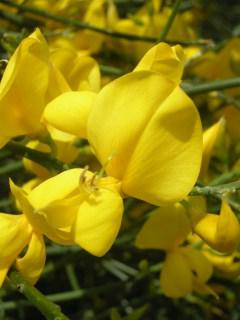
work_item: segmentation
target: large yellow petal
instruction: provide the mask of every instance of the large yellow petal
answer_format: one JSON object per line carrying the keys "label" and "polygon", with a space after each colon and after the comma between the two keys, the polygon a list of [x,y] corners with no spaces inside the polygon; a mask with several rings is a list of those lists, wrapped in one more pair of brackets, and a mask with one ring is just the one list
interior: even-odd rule
{"label": "large yellow petal", "polygon": [[0,134],[3,136],[8,136],[10,137],[37,131],[40,127],[40,120],[41,114],[45,105],[45,97],[47,90],[49,78],[49,57],[47,45],[39,30],[36,30],[33,34],[23,40],[11,58],[4,73],[0,86],[0,111],[1,123]]}
{"label": "large yellow petal", "polygon": [[144,225],[137,236],[136,241],[136,246],[140,248],[148,248],[168,250],[182,243],[186,238],[188,234],[191,230],[191,223],[187,215],[186,210],[181,204],[176,204],[171,206],[158,208],[154,212]]}
{"label": "large yellow petal", "polygon": [[[97,96],[94,106],[90,114],[88,124],[88,137],[91,144],[94,148],[99,160],[106,168],[108,175],[121,179],[123,176],[129,161],[135,148],[140,136],[153,115],[163,102],[167,98],[174,88],[175,84],[155,73],[148,71],[139,71],[130,73],[115,80],[104,87]],[[152,139],[147,142],[149,146],[152,143]]]}
{"label": "large yellow petal", "polygon": [[183,73],[184,65],[184,51],[179,45],[172,47],[165,43],[159,43],[153,47],[149,50],[147,52],[140,61],[134,70],[135,71],[146,70],[150,70],[158,73],[178,83],[180,82]]}
{"label": "large yellow petal", "polygon": [[88,117],[93,104],[96,97],[96,94],[90,91],[74,92],[72,91],[64,93],[53,100],[47,105],[44,111],[44,119],[47,123],[56,128],[65,132],[84,138],[86,137],[86,129]]}
{"label": "large yellow petal", "polygon": [[174,298],[178,298],[183,297],[192,291],[193,287],[192,278],[192,272],[188,263],[184,256],[178,251],[169,252],[164,263],[162,271],[160,277],[160,285],[162,290],[165,295]]}
{"label": "large yellow petal", "polygon": [[35,284],[42,272],[44,267],[46,258],[45,245],[43,238],[40,234],[34,233],[33,233],[29,244],[28,247],[27,251],[23,257],[17,259],[16,262],[16,266],[17,268],[24,277],[26,279],[32,283],[33,284]]}
{"label": "large yellow petal", "polygon": [[106,189],[99,188],[99,190],[93,193],[89,194],[88,198],[82,203],[79,209],[73,232],[74,232],[75,242],[92,254],[98,256],[103,256],[111,247],[117,236],[121,223],[123,211],[123,202],[121,196],[116,192]]}
{"label": "large yellow petal", "polygon": [[125,193],[129,195],[151,203],[157,205],[166,204],[170,202],[176,202],[184,198],[188,194],[195,183],[199,173],[202,153],[202,137],[201,124],[198,113],[193,103],[178,86],[161,105],[152,117],[142,134],[136,146],[133,154],[126,169],[122,182],[122,188]]}

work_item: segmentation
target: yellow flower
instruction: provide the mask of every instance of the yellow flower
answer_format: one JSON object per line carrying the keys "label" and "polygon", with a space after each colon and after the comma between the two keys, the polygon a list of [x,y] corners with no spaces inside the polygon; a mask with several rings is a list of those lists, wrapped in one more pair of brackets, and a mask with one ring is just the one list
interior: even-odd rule
{"label": "yellow flower", "polygon": [[24,196],[20,189],[18,189],[25,204],[25,211],[30,222],[49,238],[55,242],[67,245],[78,244],[86,250],[95,255],[100,256],[108,251],[116,237],[120,227],[123,209],[123,203],[122,198],[119,193],[119,183],[114,179],[109,177],[101,178],[97,177],[90,172],[83,169],[71,169],[45,181],[33,190],[28,196]]}
{"label": "yellow flower", "polygon": [[239,52],[240,46],[240,42],[239,38],[232,38],[220,51],[216,53],[212,51],[205,54],[200,57],[197,64],[192,68],[192,72],[204,79],[214,80],[215,79],[224,79],[239,76],[239,67],[240,57]]}
{"label": "yellow flower", "polygon": [[[161,11],[158,10],[160,4],[153,3],[154,9],[150,15],[149,12],[149,4],[144,5],[142,8],[128,18],[120,19],[112,7],[112,3],[110,7],[111,15],[108,14],[108,22],[110,22],[110,28],[118,32],[141,36],[158,37],[165,26],[171,12],[171,9],[166,6],[165,5]],[[120,52],[136,60],[142,57],[152,46],[152,44],[141,41],[134,41],[134,42],[124,39],[107,38],[106,42],[112,51]],[[167,40],[190,40],[196,38],[195,33],[192,27],[192,21],[191,22],[192,15],[191,13],[185,13],[181,14],[177,14],[167,36]],[[195,15],[193,20],[196,21],[196,17]]]}
{"label": "yellow flower", "polygon": [[156,209],[144,225],[137,236],[136,241],[136,246],[143,249],[158,249],[166,251],[166,259],[164,262],[160,277],[160,285],[164,294],[170,297],[177,298],[182,297],[194,290],[199,291],[201,287],[201,291],[210,292],[210,290],[206,284],[212,273],[212,266],[202,253],[197,250],[190,247],[179,247],[187,238],[188,234],[191,232],[192,222],[189,218],[186,208],[180,204],[176,204],[171,206]]}
{"label": "yellow flower", "polygon": [[158,205],[179,201],[185,197],[191,189],[195,182],[199,171],[201,158],[202,143],[201,126],[198,114],[193,103],[175,83],[159,74],[149,71],[136,71],[119,78],[105,86],[97,95],[88,119],[87,130],[87,136],[100,162],[105,169],[107,174],[121,181],[121,187],[123,194],[129,195],[153,204]]}
{"label": "yellow flower", "polygon": [[205,284],[210,278],[212,274],[212,265],[208,260],[199,250],[189,247],[181,247],[172,251],[168,252],[160,277],[160,285],[163,292],[166,295],[173,298],[178,298],[183,297],[188,294],[192,292],[193,290],[202,293],[208,294],[213,293],[211,289]]}
{"label": "yellow flower", "polygon": [[209,246],[204,246],[202,251],[203,253],[212,264],[214,267],[216,271],[217,275],[218,275],[224,278],[231,279],[238,277],[240,274],[240,269],[239,252],[235,250],[232,254],[228,255],[219,254],[215,252],[208,247]]}
{"label": "yellow flower", "polygon": [[0,139],[0,146],[2,146],[10,139],[19,135],[30,134],[40,131],[41,127],[40,119],[44,108],[49,100],[62,92],[69,90],[67,83],[59,71],[51,64],[47,44],[38,28],[34,33],[22,41],[9,61],[0,84],[0,114],[1,118]]}
{"label": "yellow flower", "polygon": [[209,213],[196,224],[193,229],[195,233],[209,245],[209,246],[218,251],[226,253],[230,253],[234,251],[239,244],[240,240],[240,228],[239,223],[237,218],[225,200],[223,200],[222,203],[221,210],[219,215]]}
{"label": "yellow flower", "polygon": [[[98,216],[99,208],[109,201],[114,209],[114,200],[119,209],[119,202],[122,196],[131,196],[156,205],[168,204],[181,200],[188,194],[195,182],[199,173],[202,147],[202,137],[200,120],[194,104],[178,86],[183,68],[183,56],[182,49],[177,46],[172,48],[165,44],[159,44],[148,52],[140,62],[134,71],[109,83],[97,94],[90,91],[70,92],[63,94],[49,103],[44,112],[44,119],[50,126],[74,135],[87,138],[94,149],[97,157],[106,173],[107,177],[95,179],[92,173],[86,172],[88,184],[87,193],[78,186],[80,171],[70,171],[59,176],[64,189],[70,176],[75,176],[74,194],[86,202],[89,197],[97,200],[92,202],[92,214]],[[68,193],[67,188],[61,196],[54,192],[56,188],[55,180],[50,179],[35,189],[29,196],[30,203],[32,194],[38,195],[38,201],[31,204],[35,210],[43,212],[45,223],[54,225],[54,220],[60,220],[59,216],[63,217],[62,227],[70,228],[75,222],[76,213],[67,213],[65,209],[60,210],[59,201],[67,200],[65,206],[81,208],[82,204],[69,201],[69,195],[72,191]],[[77,224],[74,235],[75,241],[93,254],[102,255],[108,250],[113,242],[119,228],[122,215],[122,211],[118,211],[118,219],[114,220],[115,214],[112,209],[101,223],[102,227],[109,224],[114,232],[105,235],[96,243],[88,237],[88,243],[83,243],[78,239],[81,229],[87,226],[90,233],[92,222],[82,221],[83,225]],[[101,185],[105,180],[105,192],[103,197],[99,197],[94,191],[93,185],[97,180],[97,187],[101,189]],[[61,240],[58,230],[54,241],[72,241],[71,234],[68,230]],[[109,191],[108,179],[119,187],[113,193]],[[51,197],[47,202],[38,190],[43,190]],[[93,234],[98,237],[97,230],[93,225]],[[103,242],[101,250],[94,247]],[[53,185],[54,193],[47,190]],[[55,216],[50,224],[49,215]],[[65,221],[67,214],[69,222]],[[48,209],[50,205],[52,214]]]}
{"label": "yellow flower", "polygon": [[[80,70],[85,69],[84,77],[80,77],[78,85],[78,90],[89,82],[88,87],[81,91],[66,92],[53,99],[46,107],[44,111],[43,120],[46,125],[82,138],[87,138],[86,128],[89,114],[95,102],[96,96],[95,91],[98,91],[99,80],[96,65],[90,60],[88,65],[87,61],[83,60],[83,65],[81,59],[92,59],[88,57],[80,57],[76,58],[78,62],[74,68],[78,75]],[[171,47],[165,43],[160,43],[149,50],[140,61],[133,72],[146,70],[155,72],[170,80],[179,84],[183,71],[184,52],[180,46]],[[67,79],[74,77],[76,81],[75,72],[66,74],[66,67],[71,70],[72,61],[68,63],[65,61],[74,60],[70,52],[60,50],[55,59],[57,59],[57,66],[63,73]]]}
{"label": "yellow flower", "polygon": [[[0,213],[0,229],[1,234],[0,239],[0,287],[1,287],[9,269],[16,262],[16,267],[28,281],[34,284],[38,279],[44,267],[46,255],[45,252],[45,246],[43,237],[40,231],[32,226],[24,212],[24,208],[21,197],[19,197],[18,188],[11,182],[10,184],[12,193],[14,194],[19,203],[22,208],[23,214],[17,215]],[[27,250],[23,256],[19,257],[24,248],[28,247]]]}
{"label": "yellow flower", "polygon": [[[171,49],[164,44],[160,45],[146,55],[136,68],[142,71],[135,71],[113,81],[107,85],[96,95],[91,92],[66,93],[52,101],[46,108],[44,114],[44,119],[56,128],[81,137],[87,137],[94,148],[97,156],[109,175],[121,180],[123,193],[145,200],[155,204],[177,201],[186,196],[196,180],[200,164],[202,144],[200,119],[193,103],[177,85],[182,71],[181,62],[177,55],[179,48]],[[160,59],[151,53],[158,54],[158,50],[170,53],[169,60]],[[166,76],[166,70],[170,71],[178,66],[176,74],[169,74],[169,80]],[[151,193],[151,198],[142,195],[141,193]],[[154,193],[163,194],[159,197],[152,195],[154,189]],[[163,68],[164,62],[169,63],[167,68]],[[181,189],[177,186],[181,180]]]}

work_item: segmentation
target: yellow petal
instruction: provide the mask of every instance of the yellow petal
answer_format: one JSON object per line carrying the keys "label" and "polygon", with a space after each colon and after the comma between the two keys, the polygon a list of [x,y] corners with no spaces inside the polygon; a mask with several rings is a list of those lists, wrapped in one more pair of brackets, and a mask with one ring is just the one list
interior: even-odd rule
{"label": "yellow petal", "polygon": [[156,209],[144,225],[138,234],[136,240],[136,246],[140,248],[148,248],[168,250],[182,243],[186,238],[188,234],[191,230],[191,224],[189,220],[187,215],[186,210],[181,204],[175,204],[175,205]]}
{"label": "yellow petal", "polygon": [[39,30],[36,30],[33,34],[23,40],[11,58],[4,73],[0,86],[0,111],[1,123],[0,134],[3,136],[7,136],[11,137],[23,134],[34,132],[40,129],[40,120],[41,114],[45,105],[45,97],[48,85],[49,69],[49,57],[47,45]]}
{"label": "yellow petal", "polygon": [[84,169],[71,169],[63,172],[45,181],[38,186],[30,193],[28,198],[30,202],[34,208],[41,208],[46,206],[50,203],[54,201],[63,199],[69,196],[75,195],[79,192],[79,188],[78,190],[80,176],[83,170]]}
{"label": "yellow petal", "polygon": [[71,90],[67,82],[59,70],[50,62],[49,65],[49,79],[47,92],[46,94],[45,105],[50,101],[59,95],[65,92],[67,92]]}
{"label": "yellow petal", "polygon": [[92,254],[98,256],[103,256],[111,247],[117,236],[121,223],[123,211],[123,204],[121,196],[116,192],[102,188],[94,193],[88,195],[90,196],[80,205],[74,228],[74,232],[75,242]]}
{"label": "yellow petal", "polygon": [[16,264],[17,268],[24,277],[26,279],[31,282],[29,283],[35,284],[42,272],[45,264],[46,255],[45,250],[45,246],[43,238],[40,234],[33,233],[29,244],[28,247],[27,251],[23,257],[17,259]]}
{"label": "yellow petal", "polygon": [[82,91],[80,92],[68,92],[64,93],[53,100],[47,105],[44,111],[44,119],[47,123],[56,128],[65,132],[84,138],[86,137],[86,127],[89,114],[96,96],[93,92],[89,91]]}
{"label": "yellow petal", "polygon": [[[11,190],[14,195],[27,218],[29,222],[33,227],[36,231],[44,234],[50,239],[55,242],[61,244],[73,244],[73,240],[71,235],[69,231],[57,229],[51,226],[48,222],[45,215],[44,216],[43,206],[49,204],[47,200],[51,201],[52,200],[42,198],[38,198],[37,195],[41,195],[48,194],[47,189],[45,192],[41,192],[41,184],[31,192],[30,191],[29,198],[23,191],[23,190],[15,185],[10,181]],[[32,193],[38,188],[40,188],[40,192],[32,196]],[[50,190],[48,198],[52,193],[53,195],[53,190]],[[56,216],[59,212],[55,212]],[[44,183],[48,181],[47,179]],[[61,191],[58,193],[61,194]]]}
{"label": "yellow petal", "polygon": [[[50,173],[47,168],[44,167],[33,161],[26,158],[23,158],[23,163],[26,169],[32,172],[37,176],[43,179],[44,179],[50,176]],[[48,144],[42,143],[38,140],[33,140],[28,143],[27,144],[26,146],[32,149],[48,153],[52,152]]]}
{"label": "yellow petal", "polygon": [[11,265],[11,262],[7,262],[9,263],[0,263],[0,288],[1,288],[6,277],[8,271]]}
{"label": "yellow petal", "polygon": [[194,226],[206,215],[207,211],[207,206],[206,199],[202,196],[191,196],[193,197],[188,197],[187,208],[187,213],[191,223],[192,228]]}
{"label": "yellow petal", "polygon": [[1,148],[6,144],[8,143],[11,138],[9,137],[0,136],[0,148]]}
{"label": "yellow petal", "polygon": [[90,90],[96,92],[98,92],[100,88],[100,71],[97,63],[92,57],[80,55],[77,51],[72,49],[66,48],[59,48],[54,50],[51,54],[51,59],[54,63],[54,64],[61,72],[67,81],[70,86],[72,90],[76,91],[81,90]]}
{"label": "yellow petal", "polygon": [[193,287],[192,278],[192,273],[189,265],[187,261],[182,254],[177,251],[168,253],[166,260],[164,263],[162,271],[160,277],[160,285],[162,290],[165,295],[174,298],[178,298],[183,297],[188,294],[192,292]]}
{"label": "yellow petal", "polygon": [[184,255],[188,262],[192,271],[197,278],[200,282],[204,282],[208,281],[211,276],[213,272],[213,268],[212,265],[208,259],[204,256],[202,252],[196,249],[189,247],[184,247],[186,248],[181,248],[181,251],[183,255]]}
{"label": "yellow petal", "polygon": [[16,257],[22,250],[26,244],[30,236],[30,231],[28,223],[24,215],[14,215],[1,213],[0,216],[0,260],[2,261],[6,259],[9,260],[9,259],[14,260]]}
{"label": "yellow petal", "polygon": [[223,252],[229,253],[235,250],[239,243],[240,239],[240,229],[238,220],[226,201],[223,200],[222,203],[220,215],[208,214],[202,219],[199,222],[195,227],[194,230],[198,235],[200,237],[205,241],[206,241],[208,245],[217,250]]}
{"label": "yellow petal", "polygon": [[142,134],[135,148],[123,178],[122,187],[124,193],[156,205],[168,204],[170,202],[176,202],[184,198],[189,193],[196,181],[199,172],[202,153],[202,138],[201,125],[198,113],[193,103],[178,86],[160,106],[152,117]]}
{"label": "yellow petal", "polygon": [[104,87],[97,96],[94,106],[90,114],[88,124],[88,138],[96,153],[99,160],[105,166],[107,163],[106,170],[108,175],[121,179],[123,176],[129,161],[135,148],[140,136],[153,115],[174,88],[176,84],[148,70],[130,73],[115,80]]}
{"label": "yellow petal", "polygon": [[205,179],[207,178],[207,173],[209,165],[213,152],[215,146],[220,134],[221,130],[223,127],[225,122],[224,119],[220,119],[217,123],[213,125],[203,133],[203,152],[201,169],[200,174],[200,178]]}
{"label": "yellow petal", "polygon": [[23,249],[29,240],[31,234],[31,230],[26,219],[24,215],[12,215],[8,214],[0,213],[0,287],[1,287],[5,279],[8,270],[14,262],[17,257]]}
{"label": "yellow petal", "polygon": [[184,67],[184,54],[183,50],[179,45],[172,47],[165,43],[159,43],[153,47],[149,50],[147,52],[144,56],[140,61],[134,70],[135,71],[146,70],[150,70],[158,73],[168,78],[177,83],[179,83],[181,79]]}

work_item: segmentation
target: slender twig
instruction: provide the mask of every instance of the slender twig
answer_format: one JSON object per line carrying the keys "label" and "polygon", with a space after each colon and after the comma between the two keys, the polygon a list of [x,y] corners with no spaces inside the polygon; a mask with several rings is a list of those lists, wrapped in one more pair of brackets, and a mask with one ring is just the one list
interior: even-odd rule
{"label": "slender twig", "polygon": [[9,173],[17,171],[23,168],[23,166],[22,161],[16,161],[8,163],[6,165],[2,165],[0,168],[0,175],[9,174]]}
{"label": "slender twig", "polygon": [[240,87],[240,77],[235,77],[237,78],[233,78],[221,80],[217,80],[200,84],[197,84],[195,85],[183,83],[182,86],[182,87],[187,94],[192,95],[200,94],[209,92],[214,91],[222,90],[231,88]]}
{"label": "slender twig", "polygon": [[183,0],[176,0],[172,9],[172,11],[159,37],[158,41],[160,42],[165,40],[169,31],[170,31],[172,25],[179,9],[180,5],[182,1]]}
{"label": "slender twig", "polygon": [[103,75],[111,75],[120,76],[126,73],[127,72],[123,72],[125,71],[119,68],[114,67],[105,65],[100,65],[100,70]]}
{"label": "slender twig", "polygon": [[16,290],[25,296],[31,304],[35,306],[46,318],[48,320],[69,320],[69,318],[64,315],[61,311],[61,308],[57,305],[52,302],[44,295],[24,279],[21,274],[15,271],[12,271],[9,276],[9,283],[12,289]]}
{"label": "slender twig", "polygon": [[221,175],[216,178],[211,182],[211,186],[217,186],[217,185],[229,182],[235,179],[239,179],[240,177],[240,171],[238,170],[233,170],[235,171],[227,172]]}
{"label": "slender twig", "polygon": [[240,189],[240,181],[235,181],[237,182],[233,182],[216,186],[205,186],[201,187],[199,186],[195,186],[190,193],[190,195],[194,196],[199,195],[209,196],[213,196],[218,195],[216,196],[221,196],[227,193],[233,193]]}
{"label": "slender twig", "polygon": [[42,165],[51,170],[62,171],[70,168],[69,166],[51,156],[51,154],[32,149],[25,146],[19,143],[12,141],[10,141],[5,147],[6,149],[11,151],[20,156],[25,157]]}
{"label": "slender twig", "polygon": [[[57,15],[51,13],[34,7],[16,3],[8,0],[0,0],[0,3],[3,3],[8,6],[17,8],[22,11],[37,15],[38,16],[44,17],[53,21],[59,22],[59,23],[80,29],[84,29],[103,34],[110,37],[126,39],[132,41],[140,41],[154,43],[158,42],[158,38],[154,37],[134,35],[126,33],[114,31],[110,29],[106,29],[95,26],[90,24],[86,22],[80,21],[75,19]],[[171,44],[194,45],[208,45],[210,40],[206,39],[198,39],[194,40],[172,40],[166,41]]]}

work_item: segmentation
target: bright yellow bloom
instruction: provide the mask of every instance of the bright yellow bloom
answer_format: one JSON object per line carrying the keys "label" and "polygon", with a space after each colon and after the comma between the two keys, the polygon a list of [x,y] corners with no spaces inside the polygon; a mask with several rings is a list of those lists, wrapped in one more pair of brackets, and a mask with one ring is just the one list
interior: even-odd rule
{"label": "bright yellow bloom", "polygon": [[123,193],[157,205],[178,201],[186,196],[196,181],[200,165],[202,145],[201,127],[198,114],[193,103],[175,83],[152,71],[137,71],[119,78],[104,87],[97,96],[88,120],[88,138],[96,153],[97,157],[106,170],[107,174],[121,181],[121,188]]}
{"label": "bright yellow bloom", "polygon": [[[89,196],[97,201],[92,202],[92,215],[98,217],[101,206],[111,205],[113,209],[117,206],[118,218],[115,219],[116,213],[112,210],[99,222],[102,228],[108,226],[108,235],[101,234],[102,241],[95,243],[94,239],[100,237],[93,221],[83,220],[75,230],[74,237],[75,241],[93,254],[102,255],[108,250],[113,242],[119,228],[122,215],[118,205],[122,196],[131,196],[156,205],[168,204],[181,200],[188,194],[195,182],[199,173],[201,157],[202,143],[201,125],[197,111],[193,103],[178,86],[182,70],[182,52],[180,47],[171,48],[165,44],[160,44],[147,53],[137,67],[135,71],[113,81],[107,85],[97,94],[87,91],[66,93],[53,100],[45,109],[44,117],[50,124],[63,131],[83,137],[87,137],[108,177],[95,179],[92,173],[87,172],[88,192],[84,192],[78,185],[82,171],[70,171],[59,176],[63,190],[63,194],[59,195],[55,192],[57,177],[50,179],[35,189],[29,196],[30,202],[34,193],[38,201],[31,204],[37,212],[42,211],[46,225],[54,226],[54,220],[59,221],[62,215],[62,228],[68,229],[62,240],[58,230],[56,235],[49,236],[55,241],[64,241],[72,243],[71,233],[69,229],[75,220],[76,214],[74,210],[83,206],[69,200],[69,194],[78,195],[84,203]],[[105,182],[107,192],[98,201],[93,186],[97,180],[97,187],[101,188],[101,183],[109,180],[119,187],[113,192],[109,192],[109,185]],[[86,244],[79,240],[80,228],[91,230],[91,225],[93,229],[92,239],[88,238]],[[67,191],[68,180],[70,176],[75,183],[74,190]],[[59,200],[66,201],[70,211],[65,209],[64,205],[59,207]],[[43,190],[48,196],[48,203],[37,190]],[[54,184],[54,193],[49,191]],[[166,53],[161,58],[159,52]],[[102,243],[101,251],[97,246]],[[49,218],[51,216],[56,217],[51,219],[51,224]],[[50,205],[51,214],[48,209]],[[164,67],[164,60],[167,67]]]}
{"label": "bright yellow bloom", "polygon": [[28,217],[32,224],[53,241],[62,244],[78,244],[86,250],[95,255],[100,256],[104,254],[111,246],[116,237],[120,227],[123,209],[123,203],[122,198],[119,193],[119,183],[114,179],[109,177],[101,178],[94,176],[91,172],[81,169],[71,169],[43,182],[31,192],[28,197],[22,195]]}
{"label": "bright yellow bloom", "polygon": [[[161,11],[158,10],[160,4],[153,3],[153,9],[152,14],[149,14],[149,3],[145,5],[139,10],[128,18],[119,18],[116,8],[113,10],[113,4],[111,3],[107,17],[107,21],[110,28],[118,32],[141,36],[158,37],[163,29],[171,13],[171,9],[165,5]],[[106,42],[112,51],[120,52],[136,60],[142,57],[152,46],[152,44],[141,41],[134,41],[134,42],[124,39],[107,38]],[[180,40],[184,39],[189,40],[196,38],[195,33],[191,25],[193,21],[196,22],[196,16],[193,17],[192,13],[187,12],[177,14],[167,36],[168,40]]]}
{"label": "bright yellow bloom", "polygon": [[[84,68],[87,69],[88,73],[84,74],[84,81],[81,76],[80,80],[79,89],[89,78],[89,84],[86,90],[75,92],[66,92],[52,100],[46,107],[44,111],[44,123],[59,130],[61,130],[81,138],[87,138],[87,134],[86,129],[88,117],[95,102],[96,95],[93,91],[97,91],[97,83],[99,82],[96,68],[93,63],[90,61],[89,70],[87,61]],[[184,52],[180,46],[171,47],[165,43],[160,43],[149,50],[140,61],[133,72],[142,71],[152,71],[157,73],[170,80],[179,84],[183,71]],[[70,52],[63,53],[60,49],[57,65],[66,77],[67,79],[71,76],[65,74],[66,65],[69,69],[69,63],[65,64],[65,59],[70,60]],[[81,58],[92,59],[88,57],[79,57],[77,60],[80,65],[79,67],[82,71],[82,66]],[[75,68],[78,70],[78,63]]]}
{"label": "bright yellow bloom", "polygon": [[177,298],[185,296],[193,291],[200,292],[208,294],[212,293],[211,289],[205,284],[210,278],[212,274],[213,269],[211,264],[203,254],[199,250],[189,247],[180,247],[168,253],[160,276],[160,285],[165,295],[173,298]]}
{"label": "bright yellow bloom", "polygon": [[[25,209],[21,200],[22,200],[18,193],[18,188],[12,183],[10,183],[11,189],[18,202],[22,208],[23,214],[17,215],[0,213],[0,227],[1,231],[0,242],[0,287],[1,287],[8,271],[11,266],[16,262],[16,268],[22,273],[24,277],[32,283],[35,283],[38,279],[44,267],[46,254],[45,253],[45,246],[42,234],[39,230],[33,227],[25,214]],[[24,248],[28,247],[24,256],[19,257]]]}
{"label": "bright yellow bloom", "polygon": [[[177,85],[182,71],[181,61],[176,54],[181,50],[177,48],[170,50],[169,46],[163,44],[150,50],[136,68],[142,71],[135,71],[117,79],[108,84],[95,96],[89,92],[66,93],[52,101],[45,110],[44,117],[48,123],[63,131],[83,137],[87,137],[94,148],[97,156],[109,175],[121,180],[123,193],[157,204],[176,201],[183,198],[189,191],[195,182],[199,169],[201,153],[201,127],[198,114],[192,102]],[[158,50],[169,54],[169,59],[158,60]],[[170,81],[166,76],[166,70],[171,71],[177,66],[177,72],[169,75]],[[151,198],[142,195],[141,193],[151,193]],[[85,123],[88,118],[87,133],[84,129]],[[167,68],[162,68],[165,60]],[[181,180],[181,189],[177,186]],[[152,192],[159,194],[153,196]],[[188,172],[187,176],[184,172]]]}
{"label": "bright yellow bloom", "polygon": [[231,279],[238,277],[240,274],[240,266],[239,255],[240,255],[238,251],[234,251],[232,254],[228,255],[222,255],[217,253],[212,250],[208,246],[204,246],[202,251],[203,253],[212,264],[214,267],[216,271],[217,275],[219,275],[224,278]]}
{"label": "bright yellow bloom", "polygon": [[4,145],[10,139],[19,135],[30,134],[38,132],[41,128],[40,120],[44,108],[49,100],[62,92],[69,90],[67,83],[59,71],[51,63],[47,44],[40,31],[36,30],[32,35],[23,40],[9,61],[0,84],[0,115],[1,119],[0,138],[0,146]]}
{"label": "bright yellow bloom", "polygon": [[202,239],[211,247],[218,251],[226,253],[230,253],[234,251],[240,242],[240,228],[239,223],[237,218],[225,200],[223,200],[222,203],[221,210],[219,215],[213,214],[208,214],[197,223],[194,227],[194,232]]}
{"label": "bright yellow bloom", "polygon": [[[201,290],[209,293],[209,290],[206,284],[212,273],[212,267],[208,260],[204,256],[201,252],[190,247],[179,247],[186,239],[192,228],[192,222],[189,218],[189,215],[186,208],[180,204],[175,204],[175,205],[156,209],[151,216],[143,226],[136,238],[136,246],[140,248],[149,249],[158,249],[167,251],[166,259],[164,263],[160,278],[160,285],[165,295],[175,298],[178,298],[190,293],[194,290],[198,291]],[[200,217],[199,213],[195,213],[194,220]],[[196,202],[194,198],[192,202]]]}

